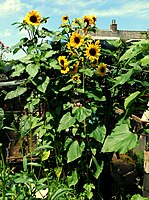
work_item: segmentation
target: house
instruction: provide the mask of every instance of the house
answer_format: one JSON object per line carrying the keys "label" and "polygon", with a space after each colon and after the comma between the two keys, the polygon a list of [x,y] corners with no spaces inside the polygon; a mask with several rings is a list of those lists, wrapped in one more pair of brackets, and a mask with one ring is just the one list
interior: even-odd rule
{"label": "house", "polygon": [[92,35],[94,39],[107,40],[117,40],[121,38],[126,40],[126,42],[138,41],[139,40],[144,39],[148,39],[149,37],[149,30],[145,31],[135,31],[131,30],[133,31],[127,30],[118,30],[118,26],[115,19],[113,19],[111,24],[110,25],[110,29],[108,30],[102,30],[102,29],[98,31],[97,31],[94,33]]}

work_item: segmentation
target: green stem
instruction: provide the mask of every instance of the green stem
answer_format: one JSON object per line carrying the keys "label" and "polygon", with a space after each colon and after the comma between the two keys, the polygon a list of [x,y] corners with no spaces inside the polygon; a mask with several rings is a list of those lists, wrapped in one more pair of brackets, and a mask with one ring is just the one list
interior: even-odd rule
{"label": "green stem", "polygon": [[[32,160],[33,149],[33,145],[32,147],[33,143],[32,141],[33,139],[33,135],[31,130],[30,133],[30,152],[31,164],[33,159]],[[31,167],[31,173],[33,169],[32,168],[32,164]]]}
{"label": "green stem", "polygon": [[4,158],[2,151],[2,149],[0,149],[1,153],[2,165],[2,170],[3,168],[2,172],[3,174],[2,178],[3,176],[2,180],[3,178],[2,183],[2,199],[5,200],[6,194],[5,195],[6,189],[6,181],[5,177],[6,169]]}

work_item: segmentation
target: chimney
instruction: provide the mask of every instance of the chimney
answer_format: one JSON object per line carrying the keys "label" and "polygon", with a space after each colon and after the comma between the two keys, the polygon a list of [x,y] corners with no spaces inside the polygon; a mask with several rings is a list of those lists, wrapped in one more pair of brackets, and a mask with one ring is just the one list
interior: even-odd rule
{"label": "chimney", "polygon": [[112,23],[110,26],[110,30],[114,32],[118,31],[117,30],[117,24],[115,18],[114,20],[113,18]]}

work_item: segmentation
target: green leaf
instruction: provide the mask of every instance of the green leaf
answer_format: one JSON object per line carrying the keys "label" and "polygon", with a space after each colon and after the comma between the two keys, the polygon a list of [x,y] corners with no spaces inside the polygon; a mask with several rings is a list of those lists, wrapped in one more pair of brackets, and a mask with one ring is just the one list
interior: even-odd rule
{"label": "green leaf", "polygon": [[72,191],[72,189],[70,188],[61,188],[59,189],[58,189],[52,193],[51,197],[50,195],[50,200],[58,200],[63,198],[64,194],[66,194]]}
{"label": "green leaf", "polygon": [[61,69],[60,65],[59,65],[57,60],[56,59],[52,59],[51,61],[50,59],[50,67],[54,68],[52,69],[60,70]]}
{"label": "green leaf", "polygon": [[104,139],[106,135],[106,130],[105,126],[99,126],[88,136],[94,138],[96,140],[101,143],[105,142],[104,141]]}
{"label": "green leaf", "polygon": [[70,146],[68,151],[67,154],[67,163],[71,162],[75,160],[80,157],[81,157],[82,153],[82,152],[79,145],[78,141],[74,141]]}
{"label": "green leaf", "polygon": [[44,57],[47,58],[53,57],[51,56],[57,53],[57,52],[53,50],[51,50],[47,52]]}
{"label": "green leaf", "polygon": [[46,149],[43,153],[42,157],[42,161],[44,161],[48,159],[50,155],[50,150],[46,151]]}
{"label": "green leaf", "polygon": [[79,179],[78,180],[78,175],[76,169],[74,172],[73,170],[71,176],[67,176],[68,185],[69,187],[74,186],[77,184]]}
{"label": "green leaf", "polygon": [[88,198],[88,199],[92,199],[93,195],[92,189],[95,189],[95,187],[91,182],[90,184],[86,184],[82,187],[86,190],[86,194]]}
{"label": "green leaf", "polygon": [[53,169],[55,170],[54,171],[58,179],[59,177],[60,179],[60,176],[62,172],[62,167],[57,167]]}
{"label": "green leaf", "polygon": [[130,69],[126,74],[122,74],[121,76],[116,77],[115,86],[114,84],[113,88],[117,86],[118,85],[122,85],[128,81],[133,73],[133,69]]}
{"label": "green leaf", "polygon": [[45,42],[46,43],[42,43],[40,47],[41,50],[47,50],[52,48],[53,47],[49,44]]}
{"label": "green leaf", "polygon": [[149,55],[146,55],[145,57],[140,60],[142,66],[144,66],[149,65]]}
{"label": "green leaf", "polygon": [[42,165],[38,163],[31,162],[29,163],[28,164],[28,165],[37,167],[41,167]]}
{"label": "green leaf", "polygon": [[138,96],[140,93],[141,92],[137,91],[133,93],[125,99],[124,106],[125,110],[126,109],[131,106],[134,101]]}
{"label": "green leaf", "polygon": [[102,149],[102,152],[118,152],[122,154],[126,153],[127,151],[136,147],[138,143],[138,136],[135,134],[129,131],[128,125],[127,124],[123,124],[119,126],[117,126],[114,128],[112,132],[106,139]]}
{"label": "green leaf", "polygon": [[12,73],[12,77],[19,76],[20,76],[21,72],[22,74],[25,69],[25,66],[23,64],[19,64],[14,66],[11,68],[16,70]]}
{"label": "green leaf", "polygon": [[61,119],[59,123],[58,130],[56,131],[60,132],[61,130],[65,130],[70,127],[75,123],[75,118],[71,116],[70,112],[67,112]]}
{"label": "green leaf", "polygon": [[92,114],[92,110],[90,109],[84,108],[86,107],[80,106],[82,107],[74,107],[72,111],[72,112],[77,120],[80,122],[84,121],[84,120]]}
{"label": "green leaf", "polygon": [[17,89],[6,94],[5,99],[6,100],[7,99],[11,99],[17,97],[21,95],[27,91],[27,88],[26,87],[22,87],[18,86]]}
{"label": "green leaf", "polygon": [[39,70],[39,65],[36,65],[31,63],[29,64],[28,64],[26,68],[26,72],[32,77],[35,77]]}
{"label": "green leaf", "polygon": [[88,98],[92,98],[96,101],[101,101],[101,99],[103,96],[102,95],[102,91],[96,91],[98,90],[94,91],[94,93],[92,92],[86,92],[86,94]]}
{"label": "green leaf", "polygon": [[24,171],[27,171],[27,159],[25,155],[23,158],[23,167]]}
{"label": "green leaf", "polygon": [[88,76],[92,77],[94,73],[94,71],[88,68],[86,69],[80,69],[79,72],[83,73]]}
{"label": "green leaf", "polygon": [[1,107],[0,110],[0,129],[1,129],[3,125],[4,115],[4,111]]}
{"label": "green leaf", "polygon": [[67,138],[67,140],[65,142],[64,146],[64,150],[66,150],[69,145],[73,142],[72,138]]}
{"label": "green leaf", "polygon": [[37,87],[38,90],[44,93],[45,93],[45,92],[50,81],[49,77],[47,76],[45,81],[40,85]]}
{"label": "green leaf", "polygon": [[66,91],[70,90],[73,86],[74,85],[70,85],[66,86],[60,89],[59,91]]}
{"label": "green leaf", "polygon": [[96,168],[96,170],[93,175],[94,175],[95,178],[98,179],[102,171],[104,166],[104,162],[102,160],[101,165],[99,165],[95,157],[92,158],[94,164]]}
{"label": "green leaf", "polygon": [[31,58],[32,59],[34,55],[32,55],[28,54],[30,55],[25,56],[20,59],[19,60],[23,63],[27,64],[31,62]]}
{"label": "green leaf", "polygon": [[136,194],[132,196],[131,200],[149,200],[149,198],[142,197],[140,194]]}

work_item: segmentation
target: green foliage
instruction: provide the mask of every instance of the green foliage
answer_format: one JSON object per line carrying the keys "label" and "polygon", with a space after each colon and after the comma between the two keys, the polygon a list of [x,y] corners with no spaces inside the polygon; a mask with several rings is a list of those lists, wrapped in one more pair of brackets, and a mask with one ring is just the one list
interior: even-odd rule
{"label": "green foliage", "polygon": [[[101,177],[108,166],[110,172],[110,166],[111,156],[113,152],[125,153],[138,145],[138,132],[134,133],[134,128],[130,120],[132,114],[138,114],[144,108],[147,103],[148,91],[148,81],[147,77],[148,69],[149,40],[143,40],[128,46],[124,40],[120,40],[113,43],[116,50],[111,51],[100,47],[100,41],[95,41],[88,33],[96,32],[95,21],[90,20],[90,26],[83,20],[76,19],[76,24],[69,19],[67,22],[61,25],[58,31],[54,32],[43,27],[40,29],[33,25],[25,23],[17,23],[20,30],[24,29],[28,32],[28,37],[22,38],[19,43],[12,47],[13,55],[22,49],[27,55],[19,59],[12,65],[12,77],[15,79],[23,79],[20,85],[16,87],[6,94],[5,100],[9,100],[18,98],[24,98],[25,104],[22,115],[15,117],[9,128],[15,130],[19,139],[21,140],[20,147],[22,153],[23,163],[23,169],[20,173],[13,175],[9,172],[5,179],[4,183],[1,187],[4,196],[4,188],[6,191],[6,196],[10,196],[13,199],[36,199],[36,193],[42,189],[48,189],[48,199],[103,199],[105,194],[101,192],[102,185]],[[0,108],[0,128],[3,128],[4,118],[4,111]],[[56,186],[61,180],[65,185]],[[30,138],[28,145],[26,142],[26,137]],[[43,18],[42,23],[46,22],[48,18]],[[37,141],[33,145],[33,137]],[[8,170],[2,169],[6,175]],[[41,171],[46,174],[42,178]],[[26,149],[27,144],[29,148],[28,153]],[[53,177],[57,177],[56,183]],[[38,158],[36,162],[33,158]],[[101,181],[100,185],[96,183]]]}

